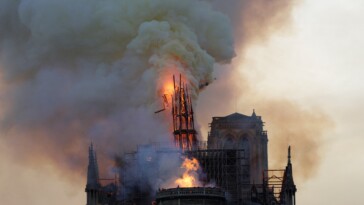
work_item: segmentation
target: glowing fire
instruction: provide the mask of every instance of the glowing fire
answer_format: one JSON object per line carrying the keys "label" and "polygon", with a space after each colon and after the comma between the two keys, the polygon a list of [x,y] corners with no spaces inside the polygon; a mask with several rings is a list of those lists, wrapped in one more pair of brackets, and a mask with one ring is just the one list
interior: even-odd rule
{"label": "glowing fire", "polygon": [[163,93],[169,96],[172,96],[174,93],[174,87],[173,82],[166,82],[165,84],[164,82],[163,89]]}
{"label": "glowing fire", "polygon": [[201,169],[200,168],[199,164],[197,160],[198,159],[192,158],[193,159],[186,158],[183,163],[181,167],[181,168],[185,169],[185,170],[181,178],[176,179],[174,183],[175,183],[176,186],[183,187],[196,187],[201,186],[201,184],[197,177],[198,177],[197,170]]}
{"label": "glowing fire", "polygon": [[162,81],[161,85],[162,85],[161,89],[159,89],[158,94],[159,95],[162,97],[161,102],[163,107],[156,111],[155,112],[155,113],[159,113],[166,110],[166,109],[170,108],[170,105],[172,101],[172,97],[174,93],[174,85],[172,82],[166,81]]}

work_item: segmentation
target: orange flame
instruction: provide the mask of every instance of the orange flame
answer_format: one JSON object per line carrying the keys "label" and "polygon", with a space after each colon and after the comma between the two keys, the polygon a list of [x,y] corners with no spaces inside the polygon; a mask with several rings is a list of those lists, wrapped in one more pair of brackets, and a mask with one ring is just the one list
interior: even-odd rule
{"label": "orange flame", "polygon": [[174,87],[173,82],[166,81],[168,82],[164,83],[163,88],[163,94],[165,94],[169,96],[172,96],[174,93]]}
{"label": "orange flame", "polygon": [[176,179],[174,183],[178,186],[181,187],[196,187],[201,186],[201,184],[198,179],[197,180],[198,175],[196,171],[200,169],[199,162],[198,163],[197,159],[193,158],[192,159],[186,158],[182,164],[181,168],[185,169],[185,171],[181,177],[181,178]]}

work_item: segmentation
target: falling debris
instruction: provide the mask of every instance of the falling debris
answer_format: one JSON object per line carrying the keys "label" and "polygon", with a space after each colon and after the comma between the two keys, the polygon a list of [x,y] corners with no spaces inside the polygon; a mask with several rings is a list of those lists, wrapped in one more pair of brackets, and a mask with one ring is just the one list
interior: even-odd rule
{"label": "falling debris", "polygon": [[163,108],[154,112],[154,113],[158,113],[163,111],[167,109],[166,108],[170,107],[169,106],[167,96],[167,94],[165,94],[162,96],[163,102]]}

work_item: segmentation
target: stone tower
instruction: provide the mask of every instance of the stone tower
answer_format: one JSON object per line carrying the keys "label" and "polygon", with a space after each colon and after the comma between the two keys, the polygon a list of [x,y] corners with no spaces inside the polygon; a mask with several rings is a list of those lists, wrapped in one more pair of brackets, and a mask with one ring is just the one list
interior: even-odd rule
{"label": "stone tower", "polygon": [[101,186],[99,182],[99,173],[97,159],[96,154],[93,148],[92,142],[89,148],[89,160],[87,176],[87,182],[85,191],[87,194],[87,204],[85,205],[97,205],[99,204],[99,200],[100,190]]}
{"label": "stone tower", "polygon": [[248,171],[250,184],[263,184],[263,172],[268,169],[268,159],[267,144],[268,140],[267,136],[267,132],[263,130],[263,124],[261,117],[256,115],[255,111],[253,111],[252,115],[248,116],[238,113],[234,113],[224,117],[213,117],[211,125],[211,130],[208,137],[208,149],[244,149],[244,154],[248,164]]}

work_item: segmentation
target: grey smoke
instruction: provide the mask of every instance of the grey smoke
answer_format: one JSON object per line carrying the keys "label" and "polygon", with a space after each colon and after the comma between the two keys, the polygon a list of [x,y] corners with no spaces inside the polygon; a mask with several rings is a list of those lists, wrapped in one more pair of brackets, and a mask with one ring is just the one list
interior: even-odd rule
{"label": "grey smoke", "polygon": [[3,133],[2,141],[13,148],[15,157],[29,163],[38,163],[41,159],[60,167],[67,167],[61,171],[83,169],[88,141],[94,140],[102,163],[116,154],[134,149],[137,144],[146,142],[170,139],[169,120],[167,114],[155,115],[154,110],[160,107],[160,94],[163,88],[161,82],[170,79],[172,74],[182,73],[190,87],[193,98],[196,102],[199,92],[199,84],[213,81],[212,75],[214,63],[228,63],[235,54],[231,24],[226,16],[212,8],[207,2],[192,0],[181,1],[177,0],[106,0],[62,0],[2,0],[0,4],[0,25],[1,111],[0,125]]}

